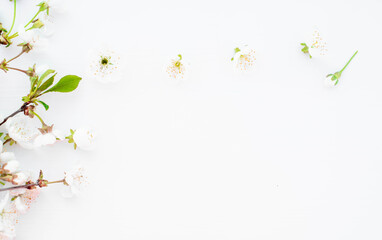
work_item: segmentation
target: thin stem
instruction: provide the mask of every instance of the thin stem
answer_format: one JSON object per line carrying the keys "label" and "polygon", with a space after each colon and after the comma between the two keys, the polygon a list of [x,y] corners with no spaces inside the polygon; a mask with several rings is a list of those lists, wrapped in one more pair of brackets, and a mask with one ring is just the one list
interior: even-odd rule
{"label": "thin stem", "polygon": [[24,111],[26,108],[30,103],[31,102],[25,102],[20,108],[13,113],[8,116],[5,118],[4,119],[0,124],[0,126],[4,124],[8,119],[16,115],[21,112],[25,112]]}
{"label": "thin stem", "polygon": [[11,187],[5,188],[0,188],[0,192],[5,191],[17,189],[22,188],[28,188],[36,186],[38,186],[38,184],[37,183],[33,183],[31,184],[19,185]]}
{"label": "thin stem", "polygon": [[11,59],[6,62],[8,63],[16,59],[22,55],[25,51],[22,51],[22,52],[18,54],[18,55]]}
{"label": "thin stem", "polygon": [[16,68],[10,67],[6,67],[9,69],[21,72],[27,74],[28,74],[26,70],[24,70]]}
{"label": "thin stem", "polygon": [[51,184],[60,183],[64,183],[64,179],[55,181],[47,182],[47,184]]}
{"label": "thin stem", "polygon": [[[6,188],[0,188],[0,192],[5,191],[6,191],[22,188],[29,188],[37,186],[39,186],[39,184],[37,183],[30,183],[32,184],[19,185]],[[46,183],[48,184],[63,183],[64,181],[64,179],[61,180],[49,182]]]}
{"label": "thin stem", "polygon": [[358,50],[357,50],[346,64],[342,69],[340,72],[341,73],[345,70],[348,65],[352,60],[358,52]]}
{"label": "thin stem", "polygon": [[25,28],[31,23],[34,21],[34,20],[38,15],[41,11],[39,10],[33,17],[24,27]]}
{"label": "thin stem", "polygon": [[15,23],[16,13],[16,0],[14,0],[14,10],[13,21],[10,29],[8,33],[7,34],[8,37],[11,32],[13,28]]}
{"label": "thin stem", "polygon": [[37,117],[39,119],[43,126],[45,126],[46,125],[43,120],[36,112],[32,111],[30,112]]}

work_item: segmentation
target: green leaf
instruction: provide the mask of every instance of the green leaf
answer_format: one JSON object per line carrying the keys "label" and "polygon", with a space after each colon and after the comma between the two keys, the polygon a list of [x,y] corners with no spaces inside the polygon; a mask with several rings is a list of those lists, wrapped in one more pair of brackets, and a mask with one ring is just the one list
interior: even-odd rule
{"label": "green leaf", "polygon": [[51,88],[44,92],[44,93],[53,92],[71,92],[75,90],[78,86],[79,83],[82,78],[79,77],[74,75],[67,75],[60,79],[60,81]]}
{"label": "green leaf", "polygon": [[49,109],[49,105],[48,105],[44,102],[40,100],[38,100],[39,104],[40,102],[44,107],[46,111]]}
{"label": "green leaf", "polygon": [[49,69],[46,71],[41,75],[37,84],[37,87],[39,87],[44,79],[49,75],[55,72],[55,70]]}
{"label": "green leaf", "polygon": [[57,75],[55,74],[46,81],[38,88],[36,92],[42,92],[48,88],[52,85],[54,81],[54,77]]}

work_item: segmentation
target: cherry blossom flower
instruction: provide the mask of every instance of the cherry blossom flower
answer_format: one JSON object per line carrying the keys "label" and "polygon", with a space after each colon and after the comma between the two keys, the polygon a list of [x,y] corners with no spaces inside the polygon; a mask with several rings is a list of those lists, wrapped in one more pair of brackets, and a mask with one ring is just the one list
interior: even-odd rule
{"label": "cherry blossom flower", "polygon": [[80,166],[77,166],[77,167],[68,172],[65,173],[64,182],[65,187],[62,192],[63,197],[72,197],[73,195],[77,195],[85,184],[87,184],[87,179],[84,175],[84,168]]}
{"label": "cherry blossom flower", "polygon": [[98,49],[94,50],[89,54],[91,55],[90,66],[88,72],[88,78],[97,80],[102,83],[109,83],[116,82],[122,79],[124,76],[122,69],[122,61],[121,57],[116,52],[105,45],[104,45]]}
{"label": "cherry blossom flower", "polygon": [[94,143],[95,137],[95,135],[93,131],[89,128],[80,128],[76,130],[75,131],[73,135],[73,140],[77,147],[84,150],[93,150],[95,147]]}
{"label": "cherry blossom flower", "polygon": [[18,170],[20,163],[16,160],[12,160],[10,161],[9,161],[3,165],[2,169],[7,173],[13,173]]}
{"label": "cherry blossom flower", "polygon": [[181,80],[185,79],[186,73],[188,72],[188,68],[186,68],[186,64],[183,62],[183,58],[181,54],[178,54],[178,58],[176,59],[172,59],[167,67],[166,71],[170,78],[171,79],[177,80]]}
{"label": "cherry blossom flower", "polygon": [[10,162],[8,161],[14,160],[16,159],[15,154],[12,152],[4,152],[0,154],[0,162],[3,163]]}
{"label": "cherry blossom flower", "polygon": [[63,132],[52,127],[54,129],[48,130],[51,132],[41,133],[34,139],[34,145],[35,147],[39,147],[49,145],[51,145],[55,143],[59,140],[61,140],[65,139]]}
{"label": "cherry blossom flower", "polygon": [[12,183],[16,184],[17,185],[21,185],[25,184],[28,180],[28,176],[24,173],[23,172],[19,172],[15,174],[14,173]]}
{"label": "cherry blossom flower", "polygon": [[320,32],[317,30],[316,29],[313,33],[312,39],[309,40],[308,43],[301,43],[301,44],[303,47],[301,51],[307,54],[309,54],[310,58],[315,57],[325,56],[328,50],[327,49],[327,44],[321,36]]}
{"label": "cherry blossom flower", "polygon": [[38,51],[39,51],[43,50],[46,45],[46,39],[42,37],[37,29],[27,30],[25,30],[24,26],[20,26],[18,30],[18,33],[21,40],[20,44],[24,45],[28,44],[29,50]]}
{"label": "cherry blossom flower", "polygon": [[30,209],[31,205],[37,198],[40,194],[41,190],[41,188],[29,189],[22,188],[15,191],[16,190],[11,191],[10,195],[14,196],[14,201],[13,201],[15,209],[18,214],[28,212],[26,211]]}
{"label": "cherry blossom flower", "polygon": [[33,143],[31,142],[39,133],[37,129],[32,123],[31,119],[29,117],[22,115],[18,115],[18,116],[10,118],[6,123],[6,127],[8,131],[9,136],[21,146],[25,148],[29,149],[33,148]]}
{"label": "cherry blossom flower", "polygon": [[17,214],[15,208],[10,203],[10,194],[8,191],[2,200],[1,199],[0,206],[0,239],[13,239],[16,235],[15,231],[15,227],[17,220]]}
{"label": "cherry blossom flower", "polygon": [[254,64],[255,60],[256,60],[255,55],[255,50],[252,49],[247,46],[245,46],[241,48],[235,48],[235,54],[232,58],[231,61],[233,61],[235,68],[242,71],[250,70]]}

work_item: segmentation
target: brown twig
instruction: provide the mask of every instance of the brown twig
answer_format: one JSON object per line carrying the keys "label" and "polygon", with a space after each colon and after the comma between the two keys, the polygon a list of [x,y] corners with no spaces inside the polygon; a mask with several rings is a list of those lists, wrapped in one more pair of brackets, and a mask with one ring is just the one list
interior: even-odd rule
{"label": "brown twig", "polygon": [[5,118],[4,119],[0,124],[0,126],[4,124],[8,119],[16,115],[21,112],[25,112],[24,111],[26,108],[30,103],[31,102],[25,102],[20,108],[13,113],[8,116]]}

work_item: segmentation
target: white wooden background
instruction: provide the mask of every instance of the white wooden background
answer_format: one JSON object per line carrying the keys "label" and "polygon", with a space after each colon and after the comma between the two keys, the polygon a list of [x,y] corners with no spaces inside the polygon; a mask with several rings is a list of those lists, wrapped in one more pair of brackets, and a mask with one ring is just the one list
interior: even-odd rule
{"label": "white wooden background", "polygon": [[[251,239],[274,240],[356,240],[360,239],[377,240],[382,239],[382,99],[381,58],[382,54],[381,1],[375,0],[270,1],[214,0],[175,1],[66,0],[67,12],[55,18],[56,30],[45,53],[29,54],[15,65],[25,68],[35,62],[48,64],[62,75],[75,74],[83,76],[88,65],[87,52],[99,42],[110,42],[126,60],[126,77],[119,84],[103,85],[85,78],[74,95],[47,95],[45,100],[52,108],[46,113],[42,113],[46,120],[63,130],[88,125],[93,126],[98,131],[98,148],[94,152],[72,151],[71,146],[63,144],[37,151],[14,149],[24,168],[36,172],[41,168],[49,178],[61,177],[62,172],[80,161],[87,168],[91,183],[81,196],[66,200],[59,195],[60,187],[55,185],[44,190],[39,200],[18,224],[18,239],[45,239],[214,240]],[[4,115],[16,109],[28,87],[27,79],[18,73],[0,73],[0,113]],[[327,39],[329,51],[326,59],[311,60],[301,53],[299,45],[316,25]],[[239,74],[234,72],[230,61],[233,51],[240,44],[248,44],[257,51],[257,61],[253,73]],[[164,68],[169,59],[180,52],[190,64],[190,78],[182,84],[175,84],[167,79]],[[343,75],[338,86],[333,89],[324,88],[323,81],[325,75],[339,70],[357,49],[358,54]],[[34,2],[20,0],[18,11],[20,23],[32,16]],[[12,15],[12,2],[0,1],[0,21],[7,25]],[[13,55],[17,51],[0,48],[0,57]]]}

